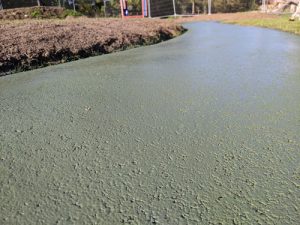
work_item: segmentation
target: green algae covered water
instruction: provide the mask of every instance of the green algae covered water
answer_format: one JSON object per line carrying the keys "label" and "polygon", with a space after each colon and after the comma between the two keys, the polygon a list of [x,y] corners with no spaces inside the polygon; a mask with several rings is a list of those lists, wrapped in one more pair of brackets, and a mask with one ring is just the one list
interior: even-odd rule
{"label": "green algae covered water", "polygon": [[0,224],[170,224],[300,224],[300,37],[266,29],[226,25],[210,22],[187,24],[188,32],[179,38],[156,45],[22,73],[0,78]]}

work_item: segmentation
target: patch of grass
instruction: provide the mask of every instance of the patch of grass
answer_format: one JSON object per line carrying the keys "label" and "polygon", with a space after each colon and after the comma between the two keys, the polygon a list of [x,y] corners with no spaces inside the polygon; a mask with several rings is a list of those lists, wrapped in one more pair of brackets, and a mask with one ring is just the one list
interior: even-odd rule
{"label": "patch of grass", "polygon": [[246,26],[256,26],[268,28],[275,29],[300,35],[300,22],[299,20],[293,21],[289,21],[289,15],[283,15],[285,16],[280,16],[272,18],[252,19],[229,20],[223,20],[222,22],[226,23],[243,25]]}
{"label": "patch of grass", "polygon": [[72,10],[64,10],[64,11],[61,16],[62,18],[66,18],[67,16],[78,17],[83,15],[79,12]]}
{"label": "patch of grass", "polygon": [[42,11],[38,8],[36,9],[34,9],[30,14],[31,18],[41,18],[42,14]]}

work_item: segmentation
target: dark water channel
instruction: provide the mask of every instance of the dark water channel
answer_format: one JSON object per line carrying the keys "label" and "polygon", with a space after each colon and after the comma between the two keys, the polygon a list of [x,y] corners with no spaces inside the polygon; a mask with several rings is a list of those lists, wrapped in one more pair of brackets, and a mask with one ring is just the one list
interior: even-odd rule
{"label": "dark water channel", "polygon": [[188,32],[183,36],[161,44],[83,60],[0,78],[0,224],[226,224],[299,224],[300,214],[300,38],[294,35],[266,29],[226,25],[211,22],[187,24]]}

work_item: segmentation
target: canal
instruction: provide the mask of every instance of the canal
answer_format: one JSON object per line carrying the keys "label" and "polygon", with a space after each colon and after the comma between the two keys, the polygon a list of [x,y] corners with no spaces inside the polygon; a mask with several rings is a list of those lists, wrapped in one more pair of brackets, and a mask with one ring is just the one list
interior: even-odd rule
{"label": "canal", "polygon": [[220,24],[213,22],[185,24],[189,31],[180,37],[160,44],[21,73],[0,77],[0,224],[205,224],[299,224],[300,217],[300,40],[298,36],[267,29]]}

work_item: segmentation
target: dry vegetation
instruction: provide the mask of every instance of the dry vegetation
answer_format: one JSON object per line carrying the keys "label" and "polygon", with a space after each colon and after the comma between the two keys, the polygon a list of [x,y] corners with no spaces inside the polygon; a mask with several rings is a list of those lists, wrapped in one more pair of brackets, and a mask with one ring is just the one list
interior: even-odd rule
{"label": "dry vegetation", "polygon": [[96,19],[80,18],[76,19],[72,18],[64,20],[24,20],[2,21],[0,24],[0,75],[4,75],[13,71],[21,71],[64,62],[95,55],[104,54],[129,48],[136,46],[155,43],[175,37],[184,31],[183,27],[175,23],[168,21],[143,19],[145,20],[134,20],[126,21],[118,19]]}

